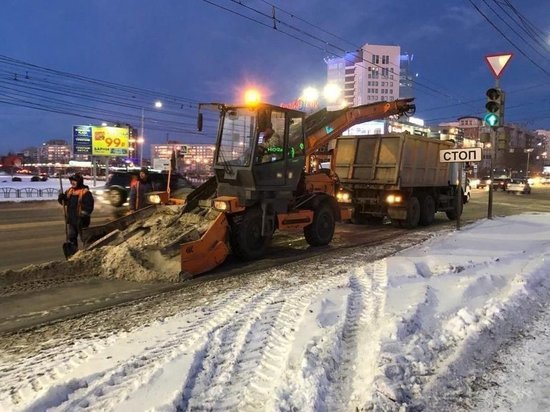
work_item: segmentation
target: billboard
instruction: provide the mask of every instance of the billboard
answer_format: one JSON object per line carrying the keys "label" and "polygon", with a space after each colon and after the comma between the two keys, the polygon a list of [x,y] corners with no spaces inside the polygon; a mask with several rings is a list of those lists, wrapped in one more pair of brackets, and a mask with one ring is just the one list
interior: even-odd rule
{"label": "billboard", "polygon": [[73,154],[78,155],[92,155],[92,126],[73,126]]}
{"label": "billboard", "polygon": [[129,152],[129,128],[125,128],[105,126],[73,126],[73,148],[74,154],[90,154],[96,156],[114,156],[127,157]]}

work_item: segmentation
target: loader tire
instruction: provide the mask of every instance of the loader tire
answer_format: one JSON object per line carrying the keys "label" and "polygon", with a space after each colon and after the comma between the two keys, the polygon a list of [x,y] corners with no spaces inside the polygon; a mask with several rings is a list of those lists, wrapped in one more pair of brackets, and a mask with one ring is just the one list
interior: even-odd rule
{"label": "loader tire", "polygon": [[230,225],[230,243],[233,254],[240,259],[245,261],[257,259],[265,255],[271,241],[272,234],[265,236],[261,236],[262,222],[262,213],[260,209],[255,208],[247,211],[243,214],[232,217]]}
{"label": "loader tire", "polygon": [[335,229],[335,218],[334,213],[330,205],[326,202],[319,205],[315,211],[312,223],[304,228],[304,236],[309,245],[314,246],[319,246],[326,245],[332,241]]}

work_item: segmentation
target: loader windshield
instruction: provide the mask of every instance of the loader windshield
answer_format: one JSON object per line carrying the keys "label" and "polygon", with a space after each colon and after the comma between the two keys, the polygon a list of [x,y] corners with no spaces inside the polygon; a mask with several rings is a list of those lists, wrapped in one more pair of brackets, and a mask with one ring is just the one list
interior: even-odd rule
{"label": "loader windshield", "polygon": [[218,153],[217,164],[229,166],[249,166],[251,161],[251,150],[254,140],[256,121],[256,111],[249,108],[232,108],[224,113],[222,119],[222,127],[219,151]]}

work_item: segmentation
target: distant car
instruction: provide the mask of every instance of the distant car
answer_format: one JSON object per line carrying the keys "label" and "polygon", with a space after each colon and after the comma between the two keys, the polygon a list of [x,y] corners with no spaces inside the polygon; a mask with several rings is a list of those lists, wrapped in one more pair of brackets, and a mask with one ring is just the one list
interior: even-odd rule
{"label": "distant car", "polygon": [[21,182],[22,180],[22,178],[17,176],[13,176],[12,178],[12,182]]}
{"label": "distant car", "polygon": [[[110,174],[107,178],[105,186],[92,188],[92,192],[98,202],[110,205],[114,207],[120,207],[126,204],[129,198],[130,186],[133,177],[139,177],[139,168],[138,170],[120,171],[116,171]],[[194,185],[183,176],[177,173],[172,173],[170,177],[170,186],[171,196],[184,198],[186,194],[194,189]],[[149,179],[154,191],[162,191],[166,190],[168,178],[168,173],[156,171],[149,171]]]}
{"label": "distant car", "polygon": [[468,203],[471,197],[471,186],[470,179],[467,178],[466,181],[464,189],[463,202],[464,203]]}
{"label": "distant car", "polygon": [[472,189],[476,189],[478,188],[480,183],[480,179],[478,178],[472,178],[470,179],[469,180],[469,184]]}
{"label": "distant car", "polygon": [[512,179],[508,182],[507,187],[507,191],[510,193],[517,193],[530,194],[531,192],[531,187],[526,179]]}
{"label": "distant car", "polygon": [[41,180],[40,176],[36,175],[33,175],[30,180],[32,182],[37,182]]}
{"label": "distant car", "polygon": [[480,179],[477,187],[482,189],[488,187],[491,183],[491,181],[490,176],[485,176]]}
{"label": "distant car", "polygon": [[499,189],[503,191],[506,191],[508,186],[508,183],[510,179],[506,178],[494,178],[492,181],[493,190],[498,191]]}

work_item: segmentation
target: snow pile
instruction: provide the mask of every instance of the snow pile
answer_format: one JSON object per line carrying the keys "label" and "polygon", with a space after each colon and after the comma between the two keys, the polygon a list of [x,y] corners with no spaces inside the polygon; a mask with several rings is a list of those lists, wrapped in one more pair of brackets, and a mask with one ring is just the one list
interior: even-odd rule
{"label": "snow pile", "polygon": [[71,260],[75,260],[85,267],[95,268],[96,276],[111,278],[119,278],[139,282],[156,280],[171,281],[179,281],[180,263],[179,244],[200,239],[218,213],[212,210],[206,211],[204,216],[196,213],[181,213],[181,207],[162,207],[147,219],[136,222],[119,234],[118,244],[101,247],[97,249],[77,253]]}
{"label": "snow pile", "polygon": [[181,207],[159,207],[153,215],[146,219],[134,223],[125,230],[119,233],[113,244],[90,250],[79,251],[66,262],[54,262],[38,265],[30,265],[20,270],[11,270],[0,272],[0,291],[4,294],[13,293],[31,283],[37,284],[57,278],[74,279],[95,276],[110,278],[117,278],[140,282],[155,281],[178,281],[180,269],[179,244],[199,239],[218,213],[213,211],[201,213],[181,213]]}

